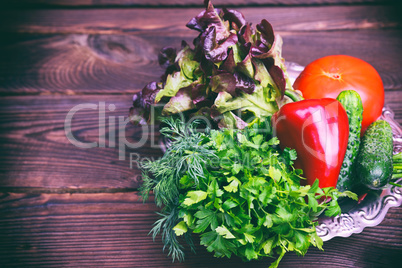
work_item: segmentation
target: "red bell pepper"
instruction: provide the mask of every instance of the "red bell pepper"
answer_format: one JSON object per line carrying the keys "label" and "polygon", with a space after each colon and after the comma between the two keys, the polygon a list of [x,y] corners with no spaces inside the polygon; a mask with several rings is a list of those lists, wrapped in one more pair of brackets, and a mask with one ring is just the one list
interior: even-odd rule
{"label": "red bell pepper", "polygon": [[342,106],[337,100],[328,98],[322,99],[312,99],[299,101],[287,104],[281,107],[279,111],[273,115],[272,120],[274,129],[279,140],[281,149],[287,147],[296,150],[298,156],[294,166],[303,170],[303,175],[307,180],[307,184],[312,185],[316,179],[319,179],[319,187],[336,187],[339,174],[347,148],[349,132],[349,127],[348,118],[346,112]]}

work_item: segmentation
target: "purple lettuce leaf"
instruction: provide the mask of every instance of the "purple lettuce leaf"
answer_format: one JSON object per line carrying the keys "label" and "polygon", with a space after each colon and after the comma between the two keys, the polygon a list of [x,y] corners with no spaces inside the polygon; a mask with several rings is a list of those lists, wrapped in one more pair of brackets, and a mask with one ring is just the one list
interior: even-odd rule
{"label": "purple lettuce leaf", "polygon": [[233,73],[235,72],[236,64],[234,57],[234,54],[233,49],[229,49],[229,52],[227,57],[220,67],[220,70],[227,71],[225,72]]}
{"label": "purple lettuce leaf", "polygon": [[284,96],[286,88],[286,82],[283,71],[281,68],[275,65],[272,65],[268,70],[269,74],[270,74],[279,90],[280,90],[281,98],[281,100]]}
{"label": "purple lettuce leaf", "polygon": [[143,89],[133,96],[133,107],[131,107],[129,113],[130,117],[130,121],[135,124],[146,124],[149,118],[150,113],[151,109],[155,102],[155,98],[157,94],[161,89],[160,84],[155,82],[150,82],[152,83],[147,84]]}
{"label": "purple lettuce leaf", "polygon": [[254,30],[251,23],[247,23],[241,28],[238,34],[239,36],[239,42],[244,45],[249,44],[251,44],[250,45],[254,43],[254,34],[255,36]]}
{"label": "purple lettuce leaf", "polygon": [[191,86],[187,87],[185,87],[180,89],[176,94],[176,95],[170,98],[169,102],[165,104],[162,111],[162,115],[165,116],[176,114],[190,110],[194,109],[195,107],[190,95],[191,93]]}
{"label": "purple lettuce leaf", "polygon": [[249,94],[253,93],[255,89],[255,83],[253,79],[241,73],[237,72],[233,74],[236,80],[236,91],[238,92],[240,91]]}
{"label": "purple lettuce leaf", "polygon": [[250,53],[253,57],[261,59],[266,58],[271,56],[269,53],[269,48],[263,44],[260,40],[258,40],[253,44],[252,44],[250,49]]}
{"label": "purple lettuce leaf", "polygon": [[238,42],[237,33],[230,33],[227,39],[225,39],[222,43],[218,43],[217,37],[217,31],[215,27],[211,25],[205,32],[204,38],[202,43],[205,54],[205,58],[215,63],[221,62],[227,58],[229,46],[230,47],[234,45]]}
{"label": "purple lettuce leaf", "polygon": [[269,74],[272,78],[274,82],[280,93],[282,99],[285,93],[286,87],[286,81],[285,79],[283,70],[275,64],[275,59],[273,58],[264,58],[266,59],[262,59],[262,61],[266,68]]}
{"label": "purple lettuce leaf", "polygon": [[198,106],[199,105],[207,100],[208,96],[207,95],[206,88],[205,84],[195,84],[191,89],[191,98],[193,102],[193,104]]}
{"label": "purple lettuce leaf", "polygon": [[210,86],[212,91],[217,93],[221,92],[225,92],[229,93],[233,97],[237,97],[242,92],[249,94],[253,93],[255,89],[255,83],[253,79],[241,73],[237,72],[233,73],[222,72],[211,77]]}
{"label": "purple lettuce leaf", "polygon": [[246,24],[246,21],[244,16],[241,12],[234,10],[228,10],[227,8],[223,8],[223,19],[229,21],[230,25],[231,23],[232,28],[238,31]]}
{"label": "purple lettuce leaf", "polygon": [[171,47],[164,47],[166,48],[162,48],[158,55],[158,61],[160,66],[165,69],[165,73],[161,76],[160,81],[166,81],[168,75],[173,73],[179,70],[180,69],[178,65],[175,61],[176,55],[176,49],[175,49]]}
{"label": "purple lettuce leaf", "polygon": [[272,26],[267,20],[263,19],[260,24],[257,24],[256,26],[257,30],[260,32],[260,39],[263,44],[268,47],[271,47],[274,42],[275,38],[274,33]]}
{"label": "purple lettuce leaf", "polygon": [[250,48],[250,52],[252,56],[257,58],[262,59],[270,57],[273,57],[275,52],[275,45],[276,37],[273,31],[272,25],[267,21],[263,19],[260,24],[257,24],[257,29],[260,33],[259,38]]}
{"label": "purple lettuce leaf", "polygon": [[272,58],[259,59],[253,58],[252,62],[255,69],[255,74],[254,79],[260,82],[263,87],[267,87],[270,84],[276,88],[282,99],[284,95],[286,88],[286,80],[282,69],[275,65],[275,60]]}
{"label": "purple lettuce leaf", "polygon": [[224,73],[220,73],[215,75],[211,77],[210,83],[211,89],[212,91],[217,93],[222,92],[226,92],[230,94],[231,96],[235,96],[236,94],[236,86],[237,82],[235,77],[234,74],[233,74],[225,72]]}
{"label": "purple lettuce leaf", "polygon": [[150,82],[152,83],[147,84],[143,89],[133,96],[133,106],[136,107],[141,107],[147,109],[152,105],[155,103],[155,98],[157,94],[161,89],[160,84],[155,82]]}
{"label": "purple lettuce leaf", "polygon": [[217,42],[220,42],[228,37],[230,33],[229,32],[220,15],[219,14],[223,12],[219,9],[215,9],[210,1],[205,1],[206,9],[190,20],[186,25],[188,28],[203,32],[212,26],[216,28],[216,37]]}
{"label": "purple lettuce leaf", "polygon": [[174,64],[175,63],[176,53],[176,49],[171,47],[165,47],[163,48],[162,48],[158,55],[158,61],[160,66],[165,69]]}

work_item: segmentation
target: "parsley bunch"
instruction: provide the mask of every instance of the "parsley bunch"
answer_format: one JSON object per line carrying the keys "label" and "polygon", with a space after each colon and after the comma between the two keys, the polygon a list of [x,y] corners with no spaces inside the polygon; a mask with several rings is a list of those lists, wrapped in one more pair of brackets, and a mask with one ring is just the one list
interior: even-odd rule
{"label": "parsley bunch", "polygon": [[341,212],[337,199],[342,196],[357,197],[349,192],[340,192],[333,188],[318,188],[318,179],[313,185],[301,186],[302,171],[294,168],[293,163],[297,156],[294,150],[286,149],[282,151],[278,148],[279,140],[273,136],[269,118],[265,121],[259,121],[242,130],[226,129],[197,132],[195,123],[187,126],[181,121],[166,120],[168,127],[162,129],[162,133],[168,137],[172,142],[162,159],[144,164],[142,195],[147,199],[149,191],[154,190],[156,204],[162,207],[161,217],[155,224],[151,232],[155,235],[162,233],[162,239],[173,259],[184,260],[183,248],[177,237],[183,236],[194,250],[191,233],[199,233],[202,245],[217,257],[231,257],[233,253],[246,261],[266,256],[276,258],[270,267],[276,267],[286,252],[293,251],[300,255],[304,255],[311,244],[322,250],[323,240],[316,234],[317,217],[323,212],[328,216],[335,216]]}

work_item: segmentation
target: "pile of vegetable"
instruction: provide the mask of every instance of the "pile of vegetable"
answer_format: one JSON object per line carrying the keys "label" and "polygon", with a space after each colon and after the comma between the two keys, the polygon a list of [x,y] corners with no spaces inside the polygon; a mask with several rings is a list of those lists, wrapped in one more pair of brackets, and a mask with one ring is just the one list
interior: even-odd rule
{"label": "pile of vegetable", "polygon": [[169,143],[165,154],[160,159],[143,164],[141,194],[145,201],[151,192],[160,208],[159,217],[151,231],[154,237],[161,233],[163,242],[174,260],[184,261],[183,240],[194,250],[192,234],[198,234],[202,245],[217,257],[238,256],[246,261],[266,257],[276,258],[270,267],[277,267],[285,253],[291,251],[304,256],[310,245],[322,249],[323,242],[316,232],[317,219],[322,214],[331,217],[340,214],[339,198],[350,198],[354,199],[370,190],[380,190],[394,183],[402,175],[402,154],[393,155],[392,130],[388,122],[379,119],[384,102],[384,93],[381,79],[373,67],[360,59],[341,55],[324,57],[309,64],[292,85],[289,80],[281,53],[282,40],[265,19],[254,29],[237,10],[215,9],[209,1],[205,1],[206,9],[190,21],[186,26],[199,32],[193,43],[194,49],[184,41],[180,52],[170,47],[162,49],[158,61],[166,70],[160,81],[150,83],[133,98],[133,106],[130,110],[130,120],[136,124],[161,124],[161,133]]}
{"label": "pile of vegetable", "polygon": [[[393,133],[390,124],[386,121],[380,119],[384,102],[384,91],[382,81],[377,71],[369,63],[354,57],[343,55],[331,55],[316,60],[307,65],[294,82],[294,88],[301,91],[303,96],[307,99],[318,99],[322,100],[326,98],[335,99],[341,104],[347,115],[348,120],[341,123],[344,126],[342,131],[337,130],[336,136],[341,139],[343,133],[347,132],[344,128],[349,128],[346,146],[339,144],[335,147],[342,153],[342,149],[346,149],[339,172],[335,172],[335,179],[328,182],[328,176],[325,180],[327,186],[329,182],[341,191],[350,190],[362,196],[371,190],[380,190],[389,185],[400,186],[393,182],[401,171],[401,167],[398,163],[401,152],[393,157]],[[321,128],[327,142],[335,139],[327,133],[332,133],[325,125]],[[328,153],[333,156],[327,158],[326,165],[337,156],[331,153],[335,149],[326,149]],[[340,122],[343,112],[339,110],[338,117],[326,121]],[[284,138],[280,141],[289,144]],[[298,151],[302,152],[307,148],[302,148]],[[321,150],[316,149],[313,155]],[[332,110],[327,105],[326,110]],[[331,148],[334,142],[329,142]]]}

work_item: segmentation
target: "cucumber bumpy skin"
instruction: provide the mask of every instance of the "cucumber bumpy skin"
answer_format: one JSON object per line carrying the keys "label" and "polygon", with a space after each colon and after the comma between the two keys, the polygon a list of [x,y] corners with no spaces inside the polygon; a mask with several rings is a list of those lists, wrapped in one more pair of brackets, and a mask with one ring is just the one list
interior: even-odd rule
{"label": "cucumber bumpy skin", "polygon": [[360,142],[360,134],[362,126],[363,111],[363,107],[362,102],[360,96],[356,91],[352,90],[345,90],[338,95],[337,99],[342,105],[346,111],[348,117],[349,125],[349,132],[348,143],[346,153],[342,165],[338,179],[337,185],[337,189],[342,192],[347,190],[351,190],[354,184],[353,179],[353,165],[357,156],[359,150]]}
{"label": "cucumber bumpy skin", "polygon": [[393,170],[393,138],[392,129],[388,122],[381,120],[377,120],[368,127],[362,139],[360,149],[356,161],[354,169],[355,176],[360,181],[360,186],[364,186],[370,189],[379,190],[388,184],[392,176]]}

